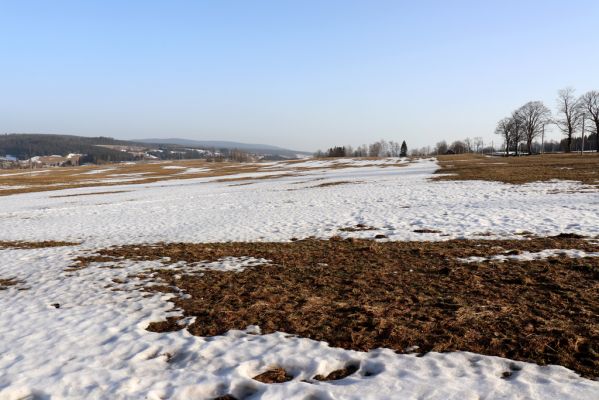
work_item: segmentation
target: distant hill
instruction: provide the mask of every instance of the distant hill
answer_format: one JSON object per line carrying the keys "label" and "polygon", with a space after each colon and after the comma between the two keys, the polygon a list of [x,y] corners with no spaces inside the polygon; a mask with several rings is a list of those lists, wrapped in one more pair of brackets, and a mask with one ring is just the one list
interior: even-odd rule
{"label": "distant hill", "polygon": [[34,156],[65,155],[73,153],[96,155],[102,158],[114,161],[123,161],[132,160],[134,157],[125,152],[101,146],[131,146],[135,143],[115,139],[107,137],[84,137],[69,135],[39,134],[5,134],[0,136],[0,155],[11,155],[21,160],[24,160]]}
{"label": "distant hill", "polygon": [[26,160],[35,156],[47,156],[56,155],[65,156],[72,153],[85,154],[80,163],[97,163],[127,161],[146,159],[191,159],[217,157],[228,157],[231,149],[235,149],[263,156],[267,159],[292,158],[308,153],[295,151],[267,145],[258,145],[221,141],[199,141],[183,139],[152,139],[131,141],[115,139],[110,137],[86,137],[71,135],[43,134],[0,134],[0,157],[11,156],[15,157],[19,160]]}
{"label": "distant hill", "polygon": [[204,148],[227,149],[236,149],[261,155],[268,155],[290,157],[297,157],[297,155],[310,155],[313,153],[292,150],[270,145],[260,144],[252,144],[228,141],[206,140],[196,140],[176,138],[168,138],[166,139],[145,139],[135,140],[138,142],[160,144],[172,144],[184,146]]}
{"label": "distant hill", "polygon": [[0,134],[0,156],[13,156],[20,160],[26,160],[35,156],[47,156],[56,155],[65,156],[72,153],[85,154],[80,163],[88,162],[93,163],[128,161],[144,159],[168,159],[191,158],[204,158],[209,153],[201,150],[190,151],[176,144],[150,145],[151,144],[116,139],[109,137],[86,137],[71,135],[43,134]]}

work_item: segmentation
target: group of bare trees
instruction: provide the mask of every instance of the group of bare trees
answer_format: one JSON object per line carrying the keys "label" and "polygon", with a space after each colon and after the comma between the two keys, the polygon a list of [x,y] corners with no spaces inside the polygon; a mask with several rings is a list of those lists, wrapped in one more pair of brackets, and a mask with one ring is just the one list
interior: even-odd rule
{"label": "group of bare trees", "polygon": [[408,149],[405,140],[400,144],[400,142],[380,140],[369,145],[362,145],[354,149],[350,146],[339,146],[330,148],[326,152],[318,151],[315,154],[316,157],[403,157],[407,156]]}
{"label": "group of bare trees", "polygon": [[463,140],[456,140],[449,144],[445,140],[438,142],[435,146],[434,150],[434,154],[451,154],[474,153],[481,153],[488,152],[492,151],[491,148],[485,148],[483,137],[476,137],[472,138],[468,137]]}
{"label": "group of bare trees", "polygon": [[577,98],[574,89],[568,88],[558,91],[556,116],[552,117],[551,111],[540,101],[532,101],[525,104],[516,110],[508,117],[504,118],[498,122],[495,133],[501,136],[504,142],[506,155],[513,151],[518,156],[518,150],[524,144],[528,154],[533,154],[533,140],[540,138],[544,141],[545,127],[550,124],[555,124],[565,137],[564,150],[570,153],[574,137],[580,132],[583,147],[585,138],[585,122],[589,121],[587,133],[595,136],[597,150],[599,153],[599,91],[590,91]]}

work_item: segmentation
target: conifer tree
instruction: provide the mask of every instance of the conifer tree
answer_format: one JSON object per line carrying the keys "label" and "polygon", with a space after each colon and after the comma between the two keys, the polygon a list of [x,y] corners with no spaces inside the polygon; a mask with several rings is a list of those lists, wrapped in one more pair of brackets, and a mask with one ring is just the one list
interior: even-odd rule
{"label": "conifer tree", "polygon": [[405,140],[402,143],[400,153],[400,157],[406,157],[407,155],[407,146]]}

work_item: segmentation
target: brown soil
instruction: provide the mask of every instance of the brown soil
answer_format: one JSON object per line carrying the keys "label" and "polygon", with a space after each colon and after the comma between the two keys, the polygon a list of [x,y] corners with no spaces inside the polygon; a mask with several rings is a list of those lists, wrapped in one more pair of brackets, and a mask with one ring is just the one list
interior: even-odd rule
{"label": "brown soil", "polygon": [[278,367],[274,367],[265,372],[253,377],[254,380],[264,383],[270,383],[268,384],[277,383],[282,383],[287,382],[293,379],[293,376],[287,373],[285,369]]}
{"label": "brown soil", "polygon": [[[163,285],[152,289],[177,293],[179,289],[191,295],[187,300],[178,297],[172,300],[188,316],[197,317],[188,328],[191,333],[202,336],[220,335],[232,329],[244,329],[249,325],[259,325],[263,333],[279,331],[328,342],[333,346],[361,350],[384,347],[403,352],[417,345],[420,352],[462,350],[543,364],[560,364],[589,377],[599,377],[599,258],[574,259],[563,256],[528,262],[502,262],[462,263],[457,258],[502,254],[512,251],[539,251],[545,249],[579,249],[598,252],[598,247],[590,241],[572,237],[554,237],[517,240],[455,240],[444,242],[381,242],[362,240],[304,240],[288,243],[163,244],[144,246],[135,245],[101,250],[99,255],[80,259],[82,265],[94,261],[94,257],[123,257],[128,259],[153,260],[170,257],[172,262],[213,261],[226,256],[250,256],[272,260],[271,264],[247,269],[241,273],[204,271],[202,276],[190,274],[176,280],[176,271],[155,270]],[[165,331],[181,329],[177,321],[152,326],[153,330]]]}
{"label": "brown soil", "polygon": [[79,245],[79,243],[58,241],[46,241],[36,242],[14,241],[0,241],[0,249],[25,249],[46,248],[51,247],[74,246]]}
{"label": "brown soil", "polygon": [[441,169],[436,172],[442,174],[454,174],[449,176],[439,176],[433,179],[440,180],[478,180],[497,181],[506,183],[519,184],[541,181],[547,181],[553,179],[578,181],[586,184],[599,186],[599,153],[586,153],[582,155],[575,153],[569,154],[551,154],[515,157],[490,157],[472,154],[450,155],[438,156]]}

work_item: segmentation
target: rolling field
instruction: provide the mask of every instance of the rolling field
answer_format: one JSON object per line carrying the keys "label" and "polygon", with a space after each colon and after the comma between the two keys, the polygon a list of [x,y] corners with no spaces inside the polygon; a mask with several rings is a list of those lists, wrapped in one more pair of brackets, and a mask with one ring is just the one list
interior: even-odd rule
{"label": "rolling field", "polygon": [[575,154],[512,158],[460,155],[426,159],[335,159],[246,164],[191,161],[0,172],[0,398],[299,399],[592,399],[599,395],[599,156]]}

